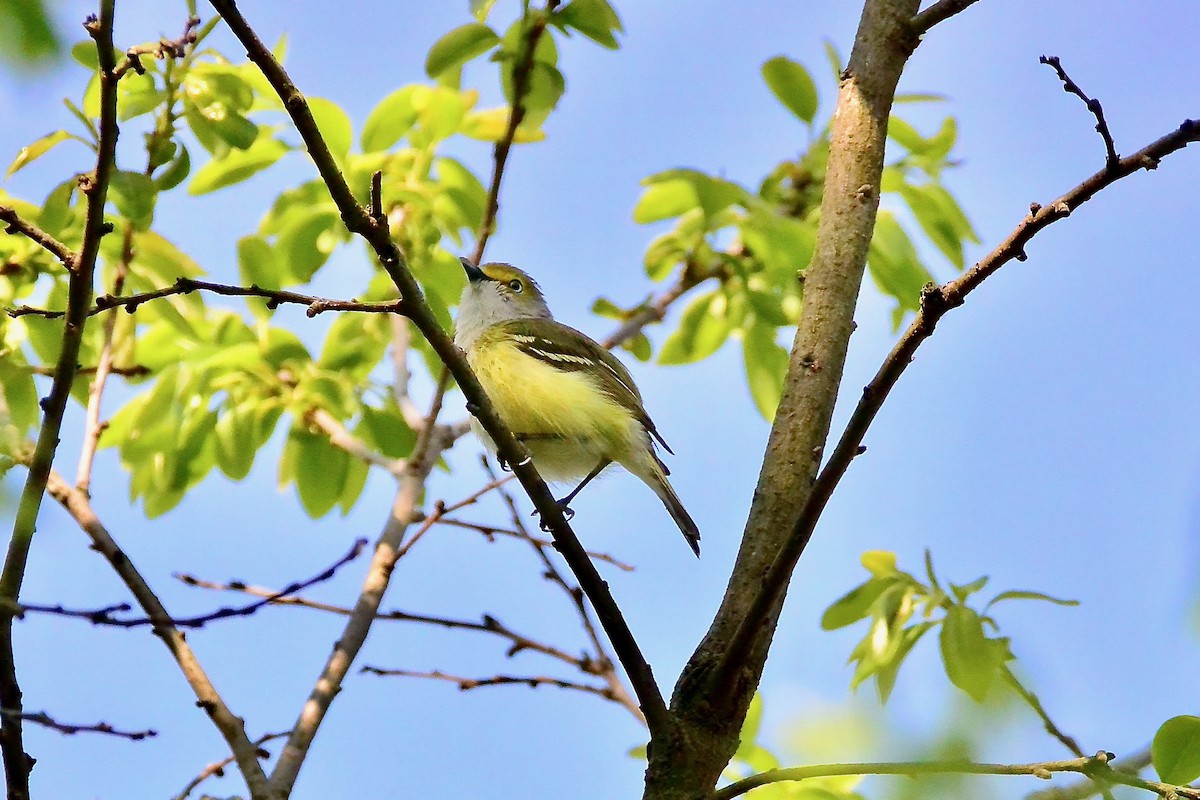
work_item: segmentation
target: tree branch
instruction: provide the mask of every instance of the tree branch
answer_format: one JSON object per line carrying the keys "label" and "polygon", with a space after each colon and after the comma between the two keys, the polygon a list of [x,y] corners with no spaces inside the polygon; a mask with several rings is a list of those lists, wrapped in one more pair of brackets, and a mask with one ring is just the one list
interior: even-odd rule
{"label": "tree branch", "polygon": [[[650,800],[693,798],[711,790],[737,747],[741,724],[762,672],[782,604],[784,581],[763,613],[756,601],[763,580],[804,508],[828,433],[853,327],[853,317],[878,208],[888,119],[900,74],[917,41],[911,25],[920,0],[866,0],[847,68],[843,74],[830,132],[830,148],[814,255],[805,272],[804,300],[778,410],[775,417],[738,556],[724,598],[710,628],[682,673],[672,698],[672,709],[685,731],[678,747],[650,749],[646,797]],[[754,634],[750,646],[735,650],[732,641],[753,614]]]}
{"label": "tree branch", "polygon": [[1115,770],[1108,764],[1112,754],[1101,752],[1092,757],[1024,764],[977,763],[965,761],[897,762],[839,764],[828,764],[772,770],[736,782],[716,792],[710,800],[731,800],[763,785],[786,781],[796,781],[817,777],[856,775],[901,775],[910,777],[935,774],[1016,775],[1028,775],[1049,780],[1054,773],[1077,773],[1086,775],[1094,782],[1101,784],[1119,783],[1154,792],[1169,800],[1175,797],[1200,798],[1200,790],[1148,781]]}
{"label": "tree branch", "polygon": [[80,733],[95,733],[135,741],[140,741],[157,736],[157,732],[152,729],[136,731],[122,731],[105,722],[79,725],[60,722],[51,717],[45,711],[35,712],[24,712],[0,707],[0,716],[6,717],[18,717],[24,721],[37,724],[65,735],[74,735]]}
{"label": "tree branch", "polygon": [[[225,768],[234,762],[235,758],[231,756],[209,764],[195,777],[188,783],[180,793],[174,796],[173,800],[184,800],[202,783],[210,777],[223,777]],[[270,754],[263,747],[267,742],[287,736],[288,732],[278,732],[261,736],[252,743],[257,750],[259,758],[269,758]]]}
{"label": "tree branch", "polygon": [[[250,27],[231,0],[210,0],[276,91],[297,128],[349,231],[365,238],[396,285],[408,307],[406,313],[453,376],[467,400],[469,409],[479,420],[521,482],[551,532],[555,542],[590,599],[628,675],[652,730],[669,736],[674,725],[650,668],[611,593],[572,531],[554,497],[538,473],[527,452],[502,423],[463,356],[439,324],[394,242],[385,223],[378,222],[355,198],[322,137],[305,100],[283,68]],[[294,781],[293,766],[289,766],[278,785],[287,790]],[[292,747],[291,741],[280,762],[281,768]]]}
{"label": "tree branch", "polygon": [[[282,304],[297,304],[307,306],[306,315],[311,318],[326,311],[340,311],[405,314],[406,306],[403,300],[375,303],[329,299],[284,290],[266,289],[253,285],[248,287],[222,284],[180,277],[173,286],[125,297],[106,295],[96,298],[96,304],[85,312],[90,317],[113,308],[124,307],[127,312],[132,313],[142,304],[156,299],[200,290],[228,296],[253,296],[268,299],[268,306],[273,308]],[[7,311],[12,318],[31,314],[48,318],[60,318],[65,312],[22,306]]]}
{"label": "tree branch", "polygon": [[[102,237],[112,228],[103,220],[109,181],[114,166],[117,137],[117,78],[114,74],[113,34],[114,0],[100,0],[99,17],[90,17],[84,26],[96,44],[99,68],[100,117],[96,164],[93,173],[80,178],[80,187],[87,200],[81,249],[63,262],[68,272],[68,295],[61,347],[50,392],[42,405],[44,416],[15,517],[14,526],[0,578],[0,600],[17,602],[36,525],[58,443],[62,420],[76,372],[88,306],[91,302],[95,266]],[[0,748],[10,800],[23,800],[29,796],[29,774],[34,762],[24,751],[20,716],[5,716],[0,721]],[[17,680],[12,641],[12,616],[0,614],[0,707],[21,712],[21,691]],[[59,244],[47,236],[35,239],[44,249]],[[61,261],[66,252],[60,245],[54,253]],[[30,229],[17,226],[22,233],[30,235]]]}
{"label": "tree branch", "polygon": [[21,218],[13,207],[0,205],[0,221],[5,222],[5,233],[12,235],[20,234],[31,240],[52,255],[65,266],[69,268],[75,262],[76,254],[65,245],[35,225]]}
{"label": "tree branch", "polygon": [[963,11],[978,0],[940,0],[924,10],[915,15],[912,20],[912,28],[917,35],[922,35],[930,30],[934,26]]}
{"label": "tree branch", "polygon": [[1063,84],[1064,91],[1079,97],[1097,120],[1095,128],[1102,138],[1105,146],[1106,154],[1105,169],[1112,170],[1118,167],[1119,158],[1111,132],[1105,119],[1102,106],[1098,99],[1090,98],[1068,75],[1062,66],[1060,59],[1056,56],[1041,56],[1039,62],[1052,67]]}
{"label": "tree branch", "polygon": [[549,14],[559,5],[559,0],[547,0],[544,12],[535,15],[533,21],[525,35],[525,50],[513,70],[512,87],[513,96],[504,135],[495,143],[493,159],[493,171],[485,203],[485,212],[471,259],[472,264],[479,265],[490,236],[494,233],[498,211],[500,187],[509,152],[516,136],[516,132],[525,115],[524,100],[529,88],[537,43],[544,32]]}
{"label": "tree branch", "polygon": [[1046,206],[1034,203],[1029,213],[999,246],[956,279],[941,286],[931,284],[923,290],[920,309],[863,393],[838,443],[813,485],[807,501],[779,558],[762,577],[761,586],[744,621],[743,627],[731,640],[730,665],[736,664],[738,648],[752,640],[768,609],[775,608],[785,592],[790,575],[833,491],[856,455],[866,433],[891,390],[912,361],[916,351],[933,333],[940,319],[950,310],[964,304],[966,296],[1008,262],[1026,260],[1025,247],[1035,235],[1053,223],[1065,218],[1104,188],[1143,169],[1155,169],[1162,158],[1200,139],[1200,120],[1186,120],[1179,128],[1118,162],[1114,169],[1104,168]]}
{"label": "tree branch", "polygon": [[172,623],[171,616],[127,555],[96,516],[86,496],[66,483],[58,474],[51,472],[47,486],[48,493],[64,507],[91,540],[93,549],[103,555],[134,596],[140,606],[155,623],[153,631],[172,654],[197,698],[197,705],[207,713],[226,741],[254,798],[269,797],[267,778],[258,761],[257,751],[246,735],[243,720],[230,710],[200,665],[181,631]]}
{"label": "tree branch", "polygon": [[[1106,786],[1089,779],[1083,779],[1069,785],[1044,789],[1026,795],[1025,800],[1080,800],[1103,792]],[[1135,775],[1151,763],[1151,749],[1147,747],[1129,756],[1110,763],[1111,768],[1116,771]]]}
{"label": "tree branch", "polygon": [[471,678],[452,675],[439,670],[429,671],[418,671],[381,668],[369,665],[365,665],[359,669],[361,673],[387,677],[394,676],[440,680],[455,683],[461,692],[483,687],[507,685],[523,685],[533,688],[544,686],[550,686],[592,694],[614,702],[618,702],[608,687],[590,685],[549,676],[522,676],[498,675],[481,678]]}

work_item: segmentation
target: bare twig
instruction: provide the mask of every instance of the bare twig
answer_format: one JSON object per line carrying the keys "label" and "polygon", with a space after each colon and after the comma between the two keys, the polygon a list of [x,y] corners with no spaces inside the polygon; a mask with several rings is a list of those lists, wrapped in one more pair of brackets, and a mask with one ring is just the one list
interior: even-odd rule
{"label": "bare twig", "polygon": [[651,302],[646,303],[635,311],[600,343],[606,348],[612,349],[633,338],[649,324],[662,321],[669,307],[683,295],[702,282],[703,277],[685,269],[676,282]]}
{"label": "bare twig", "polygon": [[456,684],[460,691],[466,691],[483,687],[507,685],[523,685],[532,688],[543,686],[550,686],[592,694],[616,702],[609,688],[604,686],[596,686],[549,676],[522,676],[498,675],[481,678],[471,678],[452,675],[439,670],[425,672],[400,669],[389,669],[365,665],[359,669],[361,673],[383,676],[397,676],[440,680]]}
{"label": "bare twig", "polygon": [[392,338],[391,347],[394,391],[397,403],[406,423],[411,430],[419,431],[424,422],[424,417],[412,399],[409,390],[411,375],[408,365],[410,342],[409,320],[399,315],[393,315],[390,319],[392,327]]}
{"label": "bare twig", "polygon": [[933,333],[939,321],[949,310],[963,305],[967,295],[1003,266],[1013,260],[1025,260],[1025,246],[1040,231],[1066,217],[1104,188],[1143,169],[1155,169],[1161,159],[1200,139],[1200,120],[1186,120],[1177,129],[1118,162],[1115,168],[1105,167],[1046,206],[1034,204],[1029,213],[999,246],[956,279],[941,286],[930,284],[923,290],[920,309],[863,393],[842,435],[819,474],[788,541],[763,579],[761,588],[733,638],[726,660],[726,669],[732,669],[764,620],[767,609],[772,607],[785,590],[789,577],[834,489],[856,455],[863,438],[891,390],[912,361],[916,351]]}
{"label": "bare twig", "polygon": [[[99,17],[89,17],[85,27],[97,46],[99,70],[100,118],[96,166],[92,173],[79,179],[86,202],[81,248],[64,262],[68,272],[68,297],[60,350],[50,391],[42,405],[44,416],[18,507],[0,581],[0,600],[17,602],[36,525],[58,443],[62,420],[76,372],[88,306],[91,302],[95,266],[102,237],[112,228],[103,220],[109,181],[114,168],[117,136],[117,83],[113,45],[114,0],[100,0]],[[29,775],[33,762],[24,750],[20,716],[5,716],[0,722],[0,756],[3,760],[9,800],[23,800],[29,796]],[[0,614],[0,706],[19,713],[22,707],[12,648],[12,616]],[[49,237],[34,240],[49,250]],[[66,249],[60,247],[55,254],[61,261]],[[17,227],[27,236],[31,231]]]}
{"label": "bare twig", "polygon": [[[275,594],[266,596],[262,600],[239,607],[225,607],[209,613],[188,617],[172,617],[169,622],[173,627],[197,629],[216,621],[233,618],[250,616],[266,606],[318,584],[332,579],[339,569],[357,558],[366,546],[367,539],[357,539],[345,555],[313,577],[289,584]],[[86,619],[93,624],[121,628],[134,628],[160,624],[161,618],[156,616],[148,617],[122,618],[114,615],[130,610],[128,604],[111,605],[100,609],[84,610],[67,609],[59,605],[49,606],[24,603],[18,606],[22,612],[34,612],[69,617]]]}
{"label": "bare twig", "polygon": [[[526,541],[530,541],[542,548],[552,548],[554,543],[550,540],[532,536],[513,529],[509,529],[498,527],[488,524],[471,522],[452,518],[443,517],[437,521],[437,524],[475,531],[489,539],[498,536],[520,539]],[[588,550],[587,555],[594,560],[605,562],[625,572],[632,572],[636,569],[633,565],[618,559],[610,554],[596,551]]]}
{"label": "bare twig", "polygon": [[119,80],[129,69],[139,74],[144,74],[144,69],[140,58],[147,55],[159,59],[170,57],[183,58],[187,47],[195,43],[198,35],[196,30],[201,21],[198,17],[190,17],[186,22],[183,34],[175,39],[161,39],[156,42],[135,46],[126,50],[126,57],[114,70],[114,75]]}
{"label": "bare twig", "polygon": [[1047,733],[1058,741],[1072,753],[1078,757],[1084,757],[1084,752],[1075,739],[1060,729],[1053,720],[1035,693],[1024,686],[1008,666],[1002,666],[1001,671],[1001,677],[1031,708],[1042,722]]}
{"label": "bare twig", "polygon": [[5,223],[5,233],[12,235],[20,234],[31,240],[52,255],[64,265],[69,268],[75,261],[76,254],[65,245],[32,223],[22,219],[13,207],[0,205],[0,222]]}
{"label": "bare twig", "polygon": [[152,729],[133,731],[125,731],[117,729],[105,722],[78,725],[66,723],[56,720],[43,711],[39,712],[23,712],[4,708],[0,708],[0,716],[7,717],[18,717],[24,721],[37,724],[65,735],[74,735],[80,733],[95,733],[135,741],[139,741],[157,736],[157,732]]}
{"label": "bare twig", "polygon": [[919,35],[923,34],[936,25],[963,11],[978,0],[939,0],[913,17],[912,26],[915,33]]}
{"label": "bare twig", "polygon": [[1039,62],[1052,67],[1063,84],[1064,91],[1079,97],[1096,119],[1097,123],[1094,129],[1099,133],[1103,140],[1106,152],[1105,166],[1107,170],[1115,170],[1119,164],[1120,158],[1116,151],[1113,137],[1104,116],[1103,108],[1099,100],[1090,97],[1071,79],[1062,66],[1058,56],[1041,56]]}
{"label": "bare twig", "polygon": [[855,775],[893,775],[914,776],[940,774],[1012,775],[1027,775],[1049,780],[1054,773],[1075,773],[1087,775],[1091,780],[1101,785],[1117,783],[1131,786],[1153,792],[1168,800],[1178,797],[1200,798],[1200,790],[1144,780],[1113,769],[1109,764],[1112,754],[1101,752],[1089,758],[1022,764],[977,763],[966,761],[895,762],[842,764],[827,764],[771,770],[736,782],[714,793],[711,800],[731,800],[761,786],[782,781],[796,781],[816,777]]}
{"label": "bare twig", "polygon": [[[405,313],[406,304],[401,300],[378,303],[368,303],[322,298],[284,290],[266,289],[253,285],[248,287],[222,284],[180,277],[173,286],[139,294],[122,297],[107,295],[96,298],[96,305],[86,312],[87,317],[118,307],[124,307],[126,311],[131,313],[142,304],[159,298],[188,293],[199,290],[227,296],[253,296],[267,299],[269,308],[282,304],[297,304],[307,306],[307,316],[314,317],[326,311],[345,311],[375,313]],[[50,318],[62,317],[65,312],[22,306],[7,311],[12,318],[30,314]]]}
{"label": "bare twig", "polygon": [[[90,496],[91,473],[100,438],[104,429],[101,419],[101,406],[104,389],[113,364],[113,343],[117,319],[116,313],[110,313],[104,322],[102,345],[95,374],[90,386],[85,421],[84,439],[77,471],[76,487],[86,495]],[[133,224],[126,221],[123,239],[122,256],[117,265],[113,280],[112,294],[119,295],[123,288],[127,273],[133,258]]]}
{"label": "bare twig", "polygon": [[549,15],[559,4],[559,0],[547,0],[546,8],[541,14],[535,14],[524,37],[525,49],[513,68],[512,77],[512,98],[505,133],[495,144],[493,156],[493,171],[485,203],[485,211],[471,260],[476,265],[480,264],[488,241],[495,229],[499,202],[499,193],[506,162],[518,128],[525,116],[524,100],[529,89],[537,43],[544,32]]}
{"label": "bare twig", "polygon": [[[1106,786],[1090,779],[1082,779],[1068,785],[1044,789],[1029,793],[1024,800],[1080,800],[1103,792]],[[1151,749],[1147,747],[1131,755],[1111,762],[1109,766],[1115,771],[1135,775],[1151,764]]]}
{"label": "bare twig", "polygon": [[[210,777],[223,777],[225,768],[235,762],[233,755],[209,764],[187,784],[181,792],[174,796],[173,800],[184,800],[202,783]],[[270,757],[270,753],[263,748],[266,743],[287,736],[287,732],[279,732],[263,735],[252,743],[257,749],[259,758],[265,759]]]}
{"label": "bare twig", "polygon": [[92,541],[92,547],[104,557],[127,586],[144,612],[154,621],[154,632],[172,654],[197,698],[197,705],[207,713],[227,742],[253,797],[267,797],[267,777],[258,762],[257,750],[246,735],[243,720],[230,710],[201,666],[182,632],[173,623],[170,615],[126,553],[121,550],[105,527],[96,516],[86,496],[66,483],[58,474],[51,472],[47,486],[48,493],[63,506]]}

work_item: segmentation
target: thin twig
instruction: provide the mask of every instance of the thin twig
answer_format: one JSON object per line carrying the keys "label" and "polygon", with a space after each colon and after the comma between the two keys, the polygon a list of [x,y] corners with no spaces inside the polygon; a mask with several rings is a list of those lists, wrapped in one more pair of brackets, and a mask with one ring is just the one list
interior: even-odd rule
{"label": "thin twig", "polygon": [[[202,783],[210,777],[223,777],[225,768],[236,761],[232,755],[218,761],[210,763],[196,776],[188,783],[180,793],[174,796],[172,800],[184,800]],[[266,743],[287,736],[287,732],[279,732],[264,735],[258,738],[253,743],[257,750],[260,758],[265,759],[270,757],[270,753],[263,748]]]}
{"label": "thin twig", "polygon": [[676,282],[654,300],[641,306],[626,319],[607,337],[601,343],[606,349],[612,349],[633,338],[649,324],[662,321],[669,307],[682,296],[703,281],[703,277],[685,269]]}
{"label": "thin twig", "polygon": [[[339,569],[357,558],[366,546],[368,540],[360,538],[354,542],[349,551],[331,565],[312,577],[292,583],[259,601],[238,607],[225,607],[209,613],[187,617],[170,617],[172,627],[197,629],[219,620],[251,616],[261,609],[291,595],[333,578]],[[31,612],[85,619],[93,624],[127,629],[161,624],[161,616],[124,618],[115,615],[130,610],[129,604],[117,604],[98,609],[82,610],[66,609],[60,605],[50,606],[24,603],[19,605],[20,612]]]}
{"label": "thin twig", "polygon": [[171,616],[126,553],[121,550],[111,535],[95,514],[86,496],[66,483],[57,473],[51,472],[46,491],[65,508],[91,540],[93,548],[105,558],[129,589],[144,612],[155,621],[154,632],[172,654],[197,698],[197,705],[207,713],[227,742],[253,797],[266,797],[268,788],[267,777],[258,761],[256,748],[246,735],[243,720],[230,710],[204,671],[179,628],[172,623]]}
{"label": "thin twig", "polygon": [[1108,764],[1112,754],[1101,752],[1090,758],[1022,764],[977,763],[966,761],[893,762],[872,763],[826,764],[772,770],[740,780],[715,792],[710,800],[731,800],[761,786],[784,781],[797,781],[809,778],[854,775],[894,775],[913,776],[941,774],[1010,775],[1027,775],[1049,780],[1054,773],[1080,773],[1101,784],[1118,783],[1154,792],[1165,798],[1179,797],[1200,798],[1200,790],[1148,781],[1115,770]]}
{"label": "thin twig", "polygon": [[[553,548],[553,541],[524,534],[516,530],[498,527],[489,524],[472,522],[458,519],[442,517],[437,524],[475,531],[488,538],[499,536],[531,541],[544,548]],[[637,569],[633,565],[618,559],[611,554],[595,551],[587,550],[589,557],[596,561],[601,561],[609,564],[625,572],[632,572]]]}
{"label": "thin twig", "polygon": [[139,74],[144,74],[145,70],[140,57],[149,55],[160,60],[169,57],[180,58],[185,56],[187,46],[197,43],[197,29],[201,21],[198,17],[190,17],[186,22],[183,34],[175,39],[161,39],[156,42],[135,46],[126,50],[124,60],[113,70],[117,80],[128,71],[132,70]]}
{"label": "thin twig", "polygon": [[397,404],[406,423],[412,431],[419,431],[424,421],[424,417],[412,399],[409,389],[411,374],[408,364],[410,342],[409,321],[401,315],[393,315],[390,319],[392,330],[391,352],[392,356],[394,394]]}
{"label": "thin twig", "polygon": [[[248,287],[222,284],[180,277],[173,286],[124,297],[105,295],[96,298],[96,304],[85,313],[89,317],[114,308],[123,307],[130,313],[143,303],[169,296],[189,293],[199,290],[227,296],[253,296],[267,299],[269,308],[282,304],[297,304],[307,306],[306,313],[310,318],[326,311],[341,311],[404,314],[406,306],[403,300],[399,300],[377,303],[366,303],[353,300],[346,301],[317,297],[284,290],[267,289],[252,285]],[[49,318],[62,317],[65,312],[22,306],[6,311],[11,316],[35,315]]]}
{"label": "thin twig", "polygon": [[512,71],[512,98],[505,132],[495,145],[493,153],[493,171],[485,203],[485,211],[471,260],[476,265],[480,264],[489,238],[494,233],[498,211],[500,187],[509,152],[514,141],[517,130],[525,115],[524,101],[530,85],[537,43],[544,32],[549,15],[559,5],[559,0],[548,0],[544,12],[536,14],[524,38],[525,49]]}
{"label": "thin twig", "polygon": [[[113,343],[118,315],[114,312],[105,319],[101,349],[95,374],[89,388],[88,401],[85,416],[84,440],[78,464],[76,486],[84,494],[90,496],[91,473],[100,438],[105,427],[101,420],[101,405],[107,379],[112,370],[113,358]],[[133,258],[133,238],[134,228],[132,222],[126,222],[122,247],[122,255],[117,265],[113,280],[112,294],[119,295],[123,288],[128,270]]]}
{"label": "thin twig", "polygon": [[1163,158],[1200,139],[1200,120],[1186,120],[1175,130],[1120,161],[1112,169],[1105,167],[1048,205],[1032,205],[1029,213],[1000,245],[956,279],[940,286],[931,284],[924,288],[919,311],[865,389],[846,427],[812,487],[811,493],[788,540],[763,578],[760,589],[738,627],[719,669],[724,680],[732,676],[766,616],[785,590],[792,571],[804,549],[829,498],[856,455],[866,433],[892,388],[909,366],[919,346],[932,335],[939,321],[949,310],[963,305],[966,296],[1007,263],[1026,260],[1025,247],[1037,233],[1067,216],[1106,187],[1141,170],[1153,170]]}
{"label": "thin twig", "polygon": [[157,736],[157,732],[152,729],[133,731],[125,731],[117,729],[105,722],[78,725],[60,722],[51,717],[44,711],[36,712],[23,712],[0,707],[0,716],[6,717],[18,717],[24,721],[37,724],[65,735],[74,735],[80,733],[95,733],[135,741],[139,741]]}
{"label": "thin twig", "polygon": [[5,233],[12,235],[20,234],[34,242],[53,256],[65,266],[68,267],[75,262],[75,253],[62,243],[58,241],[51,235],[30,222],[20,217],[13,207],[0,205],[0,221],[5,223]]}
{"label": "thin twig", "polygon": [[[102,237],[112,228],[103,218],[110,178],[115,166],[115,151],[118,134],[117,115],[117,83],[113,45],[114,0],[100,0],[99,17],[90,17],[84,25],[97,47],[99,71],[100,116],[96,166],[92,173],[79,179],[86,202],[81,248],[64,262],[68,273],[68,295],[60,351],[49,395],[42,403],[43,419],[15,517],[12,533],[0,578],[0,600],[17,602],[36,525],[59,440],[62,421],[76,372],[86,319],[86,312],[92,296],[95,267]],[[34,762],[24,751],[20,716],[5,716],[0,722],[0,748],[10,800],[25,800],[29,795],[29,773]],[[20,713],[22,706],[12,646],[12,616],[0,614],[0,706]],[[44,239],[36,241],[45,248],[50,243]],[[19,228],[26,236],[30,231]]]}
{"label": "thin twig", "polygon": [[[1090,779],[1083,779],[1064,786],[1047,788],[1030,793],[1023,800],[1080,800],[1103,792],[1106,786]],[[1151,749],[1147,747],[1131,755],[1111,762],[1109,766],[1115,771],[1136,775],[1151,764]]]}
{"label": "thin twig", "polygon": [[1052,719],[1036,694],[1023,685],[1008,666],[1003,666],[1001,670],[1001,677],[1031,708],[1043,723],[1043,727],[1049,735],[1057,740],[1073,754],[1078,757],[1084,757],[1084,752],[1075,739],[1060,729]]}
{"label": "thin twig", "polygon": [[498,675],[481,678],[462,677],[436,670],[427,672],[410,670],[381,668],[370,665],[365,665],[359,669],[361,673],[382,676],[397,676],[440,680],[456,684],[460,691],[466,691],[483,687],[507,685],[523,685],[532,688],[543,686],[550,686],[592,694],[611,701],[616,701],[608,687],[591,685],[549,676],[524,676]]}
{"label": "thin twig", "polygon": [[1104,116],[1103,108],[1099,100],[1088,96],[1069,76],[1061,64],[1059,57],[1055,56],[1041,56],[1039,62],[1052,67],[1063,84],[1064,91],[1079,97],[1096,119],[1097,123],[1094,129],[1099,133],[1103,140],[1106,152],[1106,169],[1113,170],[1117,168],[1120,158],[1116,151],[1113,137]]}

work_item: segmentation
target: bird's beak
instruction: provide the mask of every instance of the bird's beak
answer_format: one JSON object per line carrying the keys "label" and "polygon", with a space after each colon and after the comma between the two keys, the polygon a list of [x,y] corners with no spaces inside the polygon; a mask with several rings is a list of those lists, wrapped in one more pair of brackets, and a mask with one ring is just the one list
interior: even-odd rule
{"label": "bird's beak", "polygon": [[468,279],[471,283],[477,283],[489,278],[483,271],[473,264],[466,257],[461,257],[460,261],[467,275]]}

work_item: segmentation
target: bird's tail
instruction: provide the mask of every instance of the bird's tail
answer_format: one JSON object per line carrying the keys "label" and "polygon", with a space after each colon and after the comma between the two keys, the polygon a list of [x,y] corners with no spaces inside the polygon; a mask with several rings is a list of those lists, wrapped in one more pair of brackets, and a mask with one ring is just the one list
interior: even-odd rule
{"label": "bird's tail", "polygon": [[665,477],[661,477],[654,489],[682,533],[687,542],[697,557],[700,557],[700,534],[698,527],[685,508]]}

